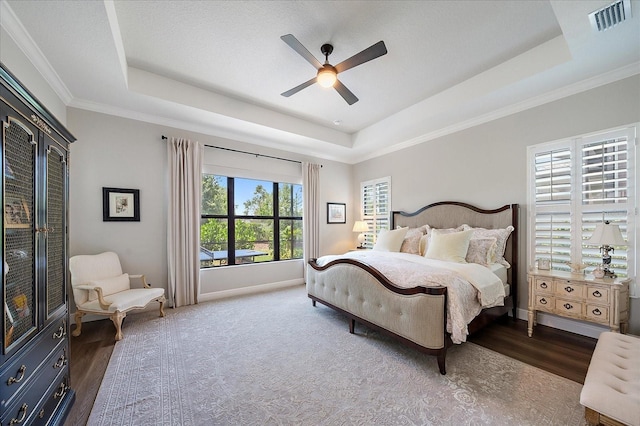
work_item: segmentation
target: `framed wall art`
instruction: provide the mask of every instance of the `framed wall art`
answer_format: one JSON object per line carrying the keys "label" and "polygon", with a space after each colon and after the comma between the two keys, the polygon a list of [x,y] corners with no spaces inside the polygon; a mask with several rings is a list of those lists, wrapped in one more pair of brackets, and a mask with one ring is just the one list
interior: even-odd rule
{"label": "framed wall art", "polygon": [[139,189],[131,189],[111,188],[103,187],[103,221],[140,221],[140,214]]}
{"label": "framed wall art", "polygon": [[346,224],[346,203],[327,203],[327,224]]}

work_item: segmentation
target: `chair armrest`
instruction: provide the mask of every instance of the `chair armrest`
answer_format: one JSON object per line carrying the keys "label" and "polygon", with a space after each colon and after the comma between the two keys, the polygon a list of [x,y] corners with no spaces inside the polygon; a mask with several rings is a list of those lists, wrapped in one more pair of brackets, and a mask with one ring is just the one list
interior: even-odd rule
{"label": "chair armrest", "polygon": [[151,285],[146,282],[146,279],[144,274],[140,274],[136,275],[129,275],[129,278],[136,278],[140,279],[142,283],[144,288],[151,288]]}
{"label": "chair armrest", "polygon": [[96,291],[98,296],[98,300],[101,308],[104,310],[108,310],[108,309],[112,302],[108,302],[104,299],[103,295],[103,291],[101,287],[87,284],[85,284],[81,285],[75,286],[75,288],[88,291]]}

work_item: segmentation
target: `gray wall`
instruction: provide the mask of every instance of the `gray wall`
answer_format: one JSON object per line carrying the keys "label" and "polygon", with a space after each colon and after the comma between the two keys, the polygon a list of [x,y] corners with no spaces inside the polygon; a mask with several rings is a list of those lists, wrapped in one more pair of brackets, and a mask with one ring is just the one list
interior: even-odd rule
{"label": "gray wall", "polygon": [[[392,175],[392,206],[394,210],[413,211],[429,203],[443,200],[464,201],[486,208],[494,208],[514,202],[520,204],[520,221],[519,308],[527,308],[526,260],[527,235],[526,231],[527,203],[527,146],[635,123],[640,121],[640,75],[632,77],[443,137],[397,152],[363,162],[354,166],[354,190],[356,194],[361,181]],[[640,299],[631,299],[631,332],[640,335]]]}

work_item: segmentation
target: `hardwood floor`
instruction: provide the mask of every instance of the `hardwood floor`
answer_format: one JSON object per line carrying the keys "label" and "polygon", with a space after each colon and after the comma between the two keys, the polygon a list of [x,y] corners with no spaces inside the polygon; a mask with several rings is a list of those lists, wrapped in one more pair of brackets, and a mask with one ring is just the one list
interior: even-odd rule
{"label": "hardwood floor", "polygon": [[[533,338],[527,337],[527,325],[525,321],[508,319],[488,326],[474,335],[469,340],[482,346],[582,384],[596,343],[595,339],[539,325],[535,328]],[[76,393],[76,401],[64,426],[85,426],[114,346],[115,328],[110,320],[106,319],[83,324],[82,335],[78,337],[71,337],[71,384]]]}

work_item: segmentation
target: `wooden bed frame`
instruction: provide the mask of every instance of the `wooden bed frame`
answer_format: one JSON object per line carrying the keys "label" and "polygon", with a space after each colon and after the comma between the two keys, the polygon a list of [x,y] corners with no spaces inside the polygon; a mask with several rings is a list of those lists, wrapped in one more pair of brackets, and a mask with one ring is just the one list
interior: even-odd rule
{"label": "wooden bed frame", "polygon": [[[360,323],[389,335],[407,345],[425,353],[436,356],[441,374],[446,374],[445,362],[447,350],[453,343],[446,329],[447,290],[445,286],[404,288],[398,287],[377,270],[369,265],[354,259],[345,258],[332,261],[322,267],[317,264],[315,259],[309,260],[309,271],[307,283],[308,295],[314,307],[319,302],[349,317],[349,332],[354,334],[356,322]],[[329,297],[323,297],[312,293],[310,280],[315,280],[314,273],[321,274],[336,266],[345,267],[345,265],[364,271],[371,278],[398,296],[425,295],[429,299],[439,299],[435,302],[429,302],[428,309],[435,310],[438,317],[436,324],[426,324],[438,337],[434,345],[423,345],[379,324],[378,318],[366,318],[353,312],[344,306],[340,306]],[[506,205],[494,210],[486,210],[461,202],[445,201],[428,205],[412,213],[397,211],[392,212],[392,229],[400,226],[414,228],[427,224],[435,228],[450,228],[465,224],[473,227],[494,228],[505,228],[511,224],[515,229],[508,239],[504,257],[512,267],[508,269],[508,281],[510,285],[510,293],[502,306],[485,309],[468,325],[469,335],[497,319],[508,315],[510,310],[516,319],[517,300],[518,238],[518,204]],[[337,286],[350,283],[333,283]]]}

